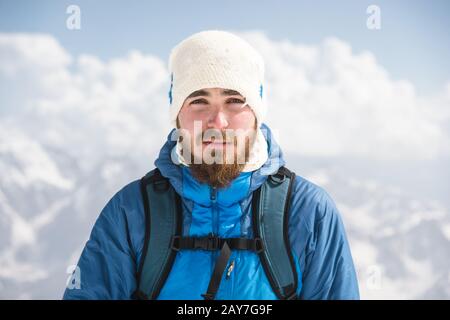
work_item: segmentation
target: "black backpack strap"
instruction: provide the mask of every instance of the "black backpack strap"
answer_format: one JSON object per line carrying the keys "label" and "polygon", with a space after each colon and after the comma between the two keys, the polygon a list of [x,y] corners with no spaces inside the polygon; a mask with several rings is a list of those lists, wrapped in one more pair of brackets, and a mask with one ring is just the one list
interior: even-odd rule
{"label": "black backpack strap", "polygon": [[259,254],[260,259],[271,286],[279,299],[297,299],[296,291],[298,284],[297,272],[288,237],[288,225],[290,198],[293,183],[295,179],[295,173],[282,166],[275,175],[270,175],[264,184],[253,193],[253,226],[255,237],[262,239],[264,249]]}
{"label": "black backpack strap", "polygon": [[206,237],[186,237],[176,236],[172,237],[171,249],[175,251],[184,250],[206,250],[211,251],[220,250],[220,254],[216,261],[215,266],[206,293],[201,296],[206,300],[213,300],[217,293],[224,272],[231,254],[231,250],[250,250],[259,253],[264,249],[262,239],[258,238],[251,239],[247,238],[221,238],[211,234]]}
{"label": "black backpack strap", "polygon": [[210,235],[206,237],[188,237],[174,236],[172,237],[171,248],[176,251],[183,250],[198,250],[198,249],[210,251],[221,250],[225,242],[231,250],[248,250],[253,251],[258,253],[263,250],[263,243],[262,239],[258,238],[253,239],[247,238],[220,238],[216,236]]}
{"label": "black backpack strap", "polygon": [[137,277],[137,290],[133,293],[133,298],[138,299],[156,299],[171,270],[177,252],[171,249],[171,240],[173,235],[181,235],[181,200],[179,196],[173,188],[168,180],[160,174],[159,170],[156,169],[151,171],[141,179],[140,184],[143,201],[145,216],[145,232],[144,245],[140,264],[138,268]]}
{"label": "black backpack strap", "polygon": [[258,253],[267,276],[274,291],[280,299],[296,299],[297,274],[288,238],[288,214],[292,184],[296,175],[283,167],[275,174],[270,176],[264,184],[253,193],[253,217],[254,239],[240,238],[231,238],[223,239],[212,236],[195,238],[191,237],[181,237],[181,200],[167,179],[162,177],[158,169],[153,170],[141,179],[141,191],[143,198],[145,217],[145,235],[143,252],[137,274],[138,287],[132,296],[136,299],[156,299],[171,270],[177,251],[183,249],[221,250],[218,258],[206,293],[202,295],[206,300],[214,299],[220,284],[221,277],[231,254],[231,249],[251,250]]}
{"label": "black backpack strap", "polygon": [[224,242],[221,249],[220,254],[215,263],[214,269],[208,286],[206,294],[202,294],[202,297],[206,300],[214,300],[216,294],[220,285],[221,280],[224,272],[228,263],[228,261],[231,255],[231,250],[227,242]]}

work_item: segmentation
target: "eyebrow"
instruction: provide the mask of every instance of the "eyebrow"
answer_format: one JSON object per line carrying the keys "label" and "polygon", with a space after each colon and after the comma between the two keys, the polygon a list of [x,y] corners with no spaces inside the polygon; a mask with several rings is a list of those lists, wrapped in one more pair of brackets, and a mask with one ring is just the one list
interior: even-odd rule
{"label": "eyebrow", "polygon": [[[201,89],[203,90],[199,90],[195,91],[189,95],[186,99],[201,96],[211,96],[211,95],[208,91]],[[228,89],[224,89],[221,93],[222,96],[227,96],[238,95],[243,96],[237,91]]]}

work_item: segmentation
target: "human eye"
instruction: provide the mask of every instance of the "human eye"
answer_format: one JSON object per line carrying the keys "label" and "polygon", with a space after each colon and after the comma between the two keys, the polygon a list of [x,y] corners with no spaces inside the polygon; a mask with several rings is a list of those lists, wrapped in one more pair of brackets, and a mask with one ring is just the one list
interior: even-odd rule
{"label": "human eye", "polygon": [[190,104],[207,104],[208,102],[204,99],[196,99],[192,101],[191,100]]}
{"label": "human eye", "polygon": [[227,100],[227,103],[242,104],[244,103],[244,100],[237,98],[231,98]]}
{"label": "human eye", "polygon": [[231,98],[226,101],[227,108],[231,111],[236,112],[237,112],[241,111],[243,106],[245,102],[245,100],[238,98]]}
{"label": "human eye", "polygon": [[198,99],[196,99],[192,100],[189,104],[190,108],[193,112],[200,113],[201,113],[205,112],[209,110],[209,103],[206,99],[202,98]]}

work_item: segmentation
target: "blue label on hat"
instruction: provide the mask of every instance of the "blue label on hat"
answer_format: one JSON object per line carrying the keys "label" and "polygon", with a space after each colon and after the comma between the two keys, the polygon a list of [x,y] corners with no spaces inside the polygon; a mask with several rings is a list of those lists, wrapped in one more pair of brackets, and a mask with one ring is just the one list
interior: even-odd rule
{"label": "blue label on hat", "polygon": [[173,73],[171,73],[171,80],[170,89],[168,93],[169,99],[170,104],[172,104],[172,97],[173,81]]}

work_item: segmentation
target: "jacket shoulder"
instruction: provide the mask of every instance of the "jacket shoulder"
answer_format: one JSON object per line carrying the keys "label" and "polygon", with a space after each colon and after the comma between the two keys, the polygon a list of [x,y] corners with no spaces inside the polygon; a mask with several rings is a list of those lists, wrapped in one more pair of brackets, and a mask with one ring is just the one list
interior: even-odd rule
{"label": "jacket shoulder", "polygon": [[297,174],[292,188],[290,212],[290,219],[296,221],[308,230],[312,231],[315,225],[326,218],[334,218],[331,216],[340,216],[339,212],[334,201],[326,190],[322,187]]}
{"label": "jacket shoulder", "polygon": [[110,222],[102,224],[106,229],[114,225],[118,230],[122,230],[118,236],[126,236],[132,251],[136,256],[139,259],[143,245],[145,229],[145,220],[144,209],[140,187],[140,179],[136,179],[128,183],[118,190],[111,198],[105,206],[98,219],[97,223],[100,223],[103,219]]}

